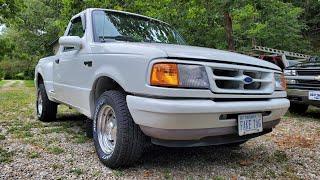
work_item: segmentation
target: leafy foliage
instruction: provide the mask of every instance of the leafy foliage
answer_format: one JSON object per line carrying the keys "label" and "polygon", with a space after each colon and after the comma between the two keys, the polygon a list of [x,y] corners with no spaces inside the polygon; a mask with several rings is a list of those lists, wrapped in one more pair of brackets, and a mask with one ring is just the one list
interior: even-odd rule
{"label": "leafy foliage", "polygon": [[212,1],[192,0],[187,1],[179,0],[104,0],[104,1],[92,0],[0,0],[0,24],[5,24],[6,28],[4,32],[0,32],[0,77],[11,78],[32,78],[34,66],[39,59],[50,54],[52,49],[47,45],[63,34],[69,20],[74,15],[86,8],[95,7],[123,10],[137,13],[153,17],[168,22],[179,31],[190,45],[202,46],[211,48],[226,49],[228,48],[227,30],[225,20],[226,13],[232,20],[232,38],[236,51],[247,51],[251,49],[252,45],[259,45],[291,51],[314,54],[319,54],[320,41],[320,1],[316,0],[301,1],[297,0],[247,0],[243,1],[219,0]]}

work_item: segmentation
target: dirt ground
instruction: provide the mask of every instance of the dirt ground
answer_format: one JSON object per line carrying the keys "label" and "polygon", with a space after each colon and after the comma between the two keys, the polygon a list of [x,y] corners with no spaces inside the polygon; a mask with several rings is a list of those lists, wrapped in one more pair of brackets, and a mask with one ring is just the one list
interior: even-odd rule
{"label": "dirt ground", "polygon": [[157,147],[145,154],[136,166],[124,169],[112,170],[100,163],[96,155],[92,139],[86,138],[83,124],[85,117],[63,106],[59,107],[58,118],[56,122],[46,123],[39,122],[35,115],[35,90],[32,86],[32,82],[24,81],[14,82],[10,81],[0,87],[0,179],[134,179],[243,179],[320,179],[320,109],[311,107],[305,116],[287,114],[273,132],[249,141],[239,147],[233,148],[222,146],[218,146],[191,148],[167,148]]}

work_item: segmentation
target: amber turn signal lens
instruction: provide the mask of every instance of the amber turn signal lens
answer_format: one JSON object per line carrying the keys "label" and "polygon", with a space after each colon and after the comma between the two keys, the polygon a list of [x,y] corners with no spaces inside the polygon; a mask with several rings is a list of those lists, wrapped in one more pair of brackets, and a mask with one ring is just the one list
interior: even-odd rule
{"label": "amber turn signal lens", "polygon": [[178,65],[173,63],[158,63],[153,65],[152,70],[150,84],[154,86],[175,87],[179,86],[179,78]]}
{"label": "amber turn signal lens", "polygon": [[285,91],[287,88],[286,79],[284,75],[285,74],[281,74],[280,80],[281,84],[281,85]]}

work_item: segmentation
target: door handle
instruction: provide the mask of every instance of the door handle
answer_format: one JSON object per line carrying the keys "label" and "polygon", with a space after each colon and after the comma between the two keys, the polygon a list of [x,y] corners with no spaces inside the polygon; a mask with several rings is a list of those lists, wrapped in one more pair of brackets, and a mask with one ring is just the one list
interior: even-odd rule
{"label": "door handle", "polygon": [[58,59],[56,59],[55,62],[57,64],[59,64],[60,60]]}
{"label": "door handle", "polygon": [[92,67],[92,61],[84,61],[84,65],[90,67]]}

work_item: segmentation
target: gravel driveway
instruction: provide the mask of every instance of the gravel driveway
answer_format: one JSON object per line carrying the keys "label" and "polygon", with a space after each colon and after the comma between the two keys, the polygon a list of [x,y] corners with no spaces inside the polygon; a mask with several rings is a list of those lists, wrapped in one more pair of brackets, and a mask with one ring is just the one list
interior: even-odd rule
{"label": "gravel driveway", "polygon": [[44,123],[37,121],[34,112],[34,88],[17,86],[10,86],[0,90],[0,179],[111,179],[229,179],[236,179],[242,177],[249,179],[320,179],[320,110],[312,107],[305,116],[301,116],[289,114],[285,117],[272,133],[249,141],[239,147],[233,148],[222,146],[191,148],[168,148],[156,147],[145,153],[141,160],[136,166],[125,169],[111,170],[101,164],[96,155],[92,140],[85,137],[83,122],[85,118],[74,111],[64,107],[59,107],[58,121],[50,123]]}

